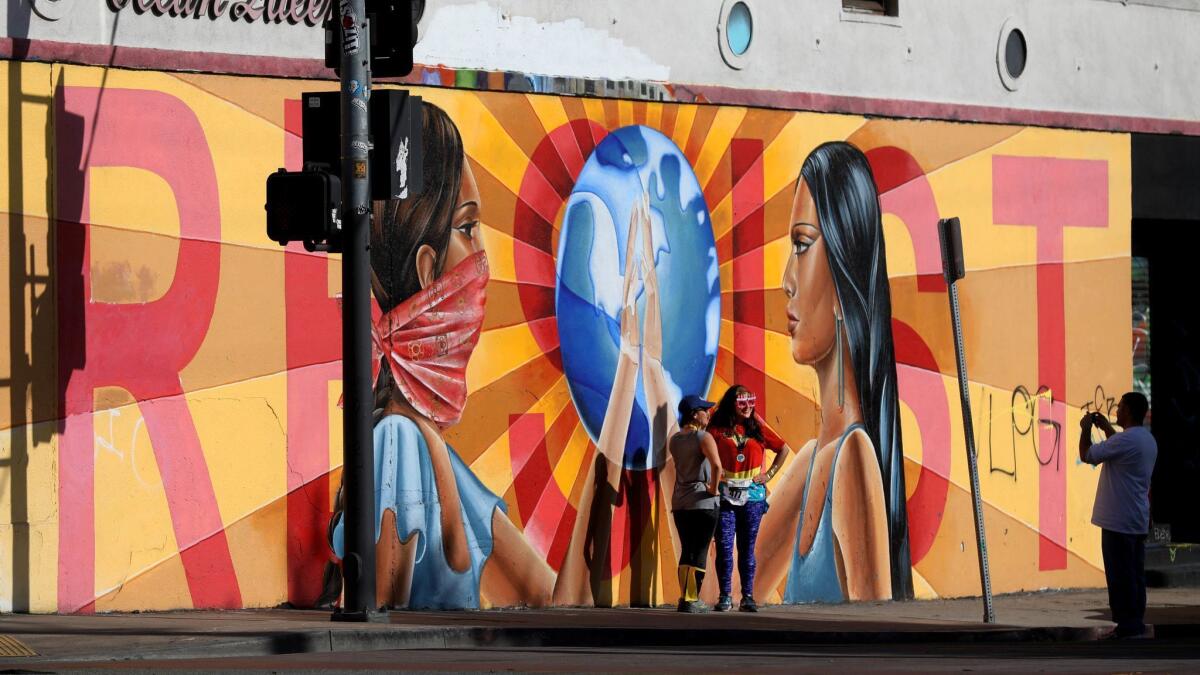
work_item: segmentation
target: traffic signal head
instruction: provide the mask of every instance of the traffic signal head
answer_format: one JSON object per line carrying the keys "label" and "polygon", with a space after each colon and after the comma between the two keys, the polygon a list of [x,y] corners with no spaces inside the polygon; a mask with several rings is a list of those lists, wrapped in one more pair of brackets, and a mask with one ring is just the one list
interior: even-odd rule
{"label": "traffic signal head", "polygon": [[[370,23],[370,68],[373,77],[401,77],[411,73],[413,66],[413,50],[418,38],[417,24],[424,13],[425,0],[365,0],[366,13]],[[325,64],[339,73],[342,54],[342,29],[333,18],[325,23],[326,39]]]}
{"label": "traffic signal head", "polygon": [[281,169],[268,177],[266,187],[267,237],[283,245],[295,241],[303,242],[308,250],[330,247],[335,250],[341,239],[341,226],[338,214],[340,207],[340,182],[337,176],[324,171],[289,172]]}
{"label": "traffic signal head", "polygon": [[398,77],[408,75],[413,70],[413,51],[417,35],[417,9],[423,12],[424,0],[366,0],[366,13],[370,19],[371,47],[370,69],[373,77]]}
{"label": "traffic signal head", "polygon": [[[423,183],[422,162],[422,98],[397,89],[378,89],[373,91],[369,101],[369,110],[372,147],[369,153],[369,170],[372,199],[381,200],[412,197],[421,191]],[[325,170],[341,177],[340,92],[302,93],[303,160],[306,168]]]}

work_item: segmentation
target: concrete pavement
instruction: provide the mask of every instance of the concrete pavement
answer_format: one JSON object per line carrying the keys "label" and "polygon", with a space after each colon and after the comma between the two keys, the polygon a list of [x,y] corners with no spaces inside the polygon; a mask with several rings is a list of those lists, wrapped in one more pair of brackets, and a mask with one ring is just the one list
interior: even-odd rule
{"label": "concrete pavement", "polygon": [[[982,624],[982,601],[977,598],[949,600],[765,607],[759,614],[738,613],[685,615],[665,609],[574,609],[431,612],[392,612],[388,624],[331,623],[327,612],[288,610],[195,611],[77,616],[47,615],[5,615],[0,618],[0,635],[15,638],[38,656],[0,658],[0,667],[31,667],[39,663],[244,656],[325,652],[358,652],[395,649],[452,649],[528,647],[619,647],[695,645],[804,645],[890,643],[901,644],[933,644],[1050,641],[1077,642],[1097,639],[1111,627],[1104,589],[1006,595],[996,598],[997,624]],[[1150,590],[1147,617],[1157,639],[1200,640],[1200,588],[1171,588]]]}

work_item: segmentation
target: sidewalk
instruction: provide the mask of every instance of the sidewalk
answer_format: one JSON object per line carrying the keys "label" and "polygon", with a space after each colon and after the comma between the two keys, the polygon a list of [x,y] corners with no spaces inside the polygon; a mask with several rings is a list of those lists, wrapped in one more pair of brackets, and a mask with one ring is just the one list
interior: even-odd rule
{"label": "sidewalk", "polygon": [[[997,624],[982,624],[982,599],[766,607],[758,614],[739,613],[687,615],[664,609],[576,609],[431,612],[392,612],[387,624],[334,623],[326,612],[287,610],[200,611],[80,616],[38,615],[0,615],[0,635],[12,638],[38,654],[27,657],[0,656],[0,667],[31,666],[39,662],[246,656],[307,652],[341,652],[392,649],[466,649],[478,647],[665,646],[702,643],[710,645],[789,644],[937,643],[1094,640],[1111,628],[1104,589],[1003,595],[995,599]],[[1157,639],[1200,639],[1200,588],[1150,589],[1147,617]]]}

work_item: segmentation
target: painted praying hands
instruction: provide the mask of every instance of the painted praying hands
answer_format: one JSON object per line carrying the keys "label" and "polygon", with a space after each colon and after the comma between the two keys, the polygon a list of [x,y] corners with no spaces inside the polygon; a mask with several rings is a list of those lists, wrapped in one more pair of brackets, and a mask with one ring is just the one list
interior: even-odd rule
{"label": "painted praying hands", "polygon": [[[622,500],[620,480],[624,467],[624,453],[637,387],[638,371],[642,373],[647,405],[652,419],[651,442],[656,458],[663,450],[665,440],[676,430],[677,422],[671,412],[671,401],[662,364],[662,331],[658,281],[655,268],[649,203],[645,197],[633,207],[626,241],[618,360],[602,428],[597,443],[597,453],[588,470],[570,543],[555,585],[553,604],[603,606],[612,604],[614,577],[609,567],[613,510]],[[644,291],[645,317],[639,322],[636,300]]]}

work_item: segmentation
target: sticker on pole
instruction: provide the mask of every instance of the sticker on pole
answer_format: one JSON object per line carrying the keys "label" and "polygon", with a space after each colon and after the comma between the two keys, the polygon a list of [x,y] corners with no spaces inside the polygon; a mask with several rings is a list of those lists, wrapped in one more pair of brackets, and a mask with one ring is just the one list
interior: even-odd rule
{"label": "sticker on pole", "polygon": [[349,0],[341,0],[340,5],[340,11],[343,34],[343,38],[342,42],[344,55],[353,55],[358,53],[360,48],[359,38],[358,21]]}
{"label": "sticker on pole", "polygon": [[406,138],[398,146],[398,152],[395,161],[395,170],[398,175],[398,183],[400,191],[392,197],[405,200],[408,196],[408,180],[407,176],[408,172],[408,158],[409,154],[408,141]]}

